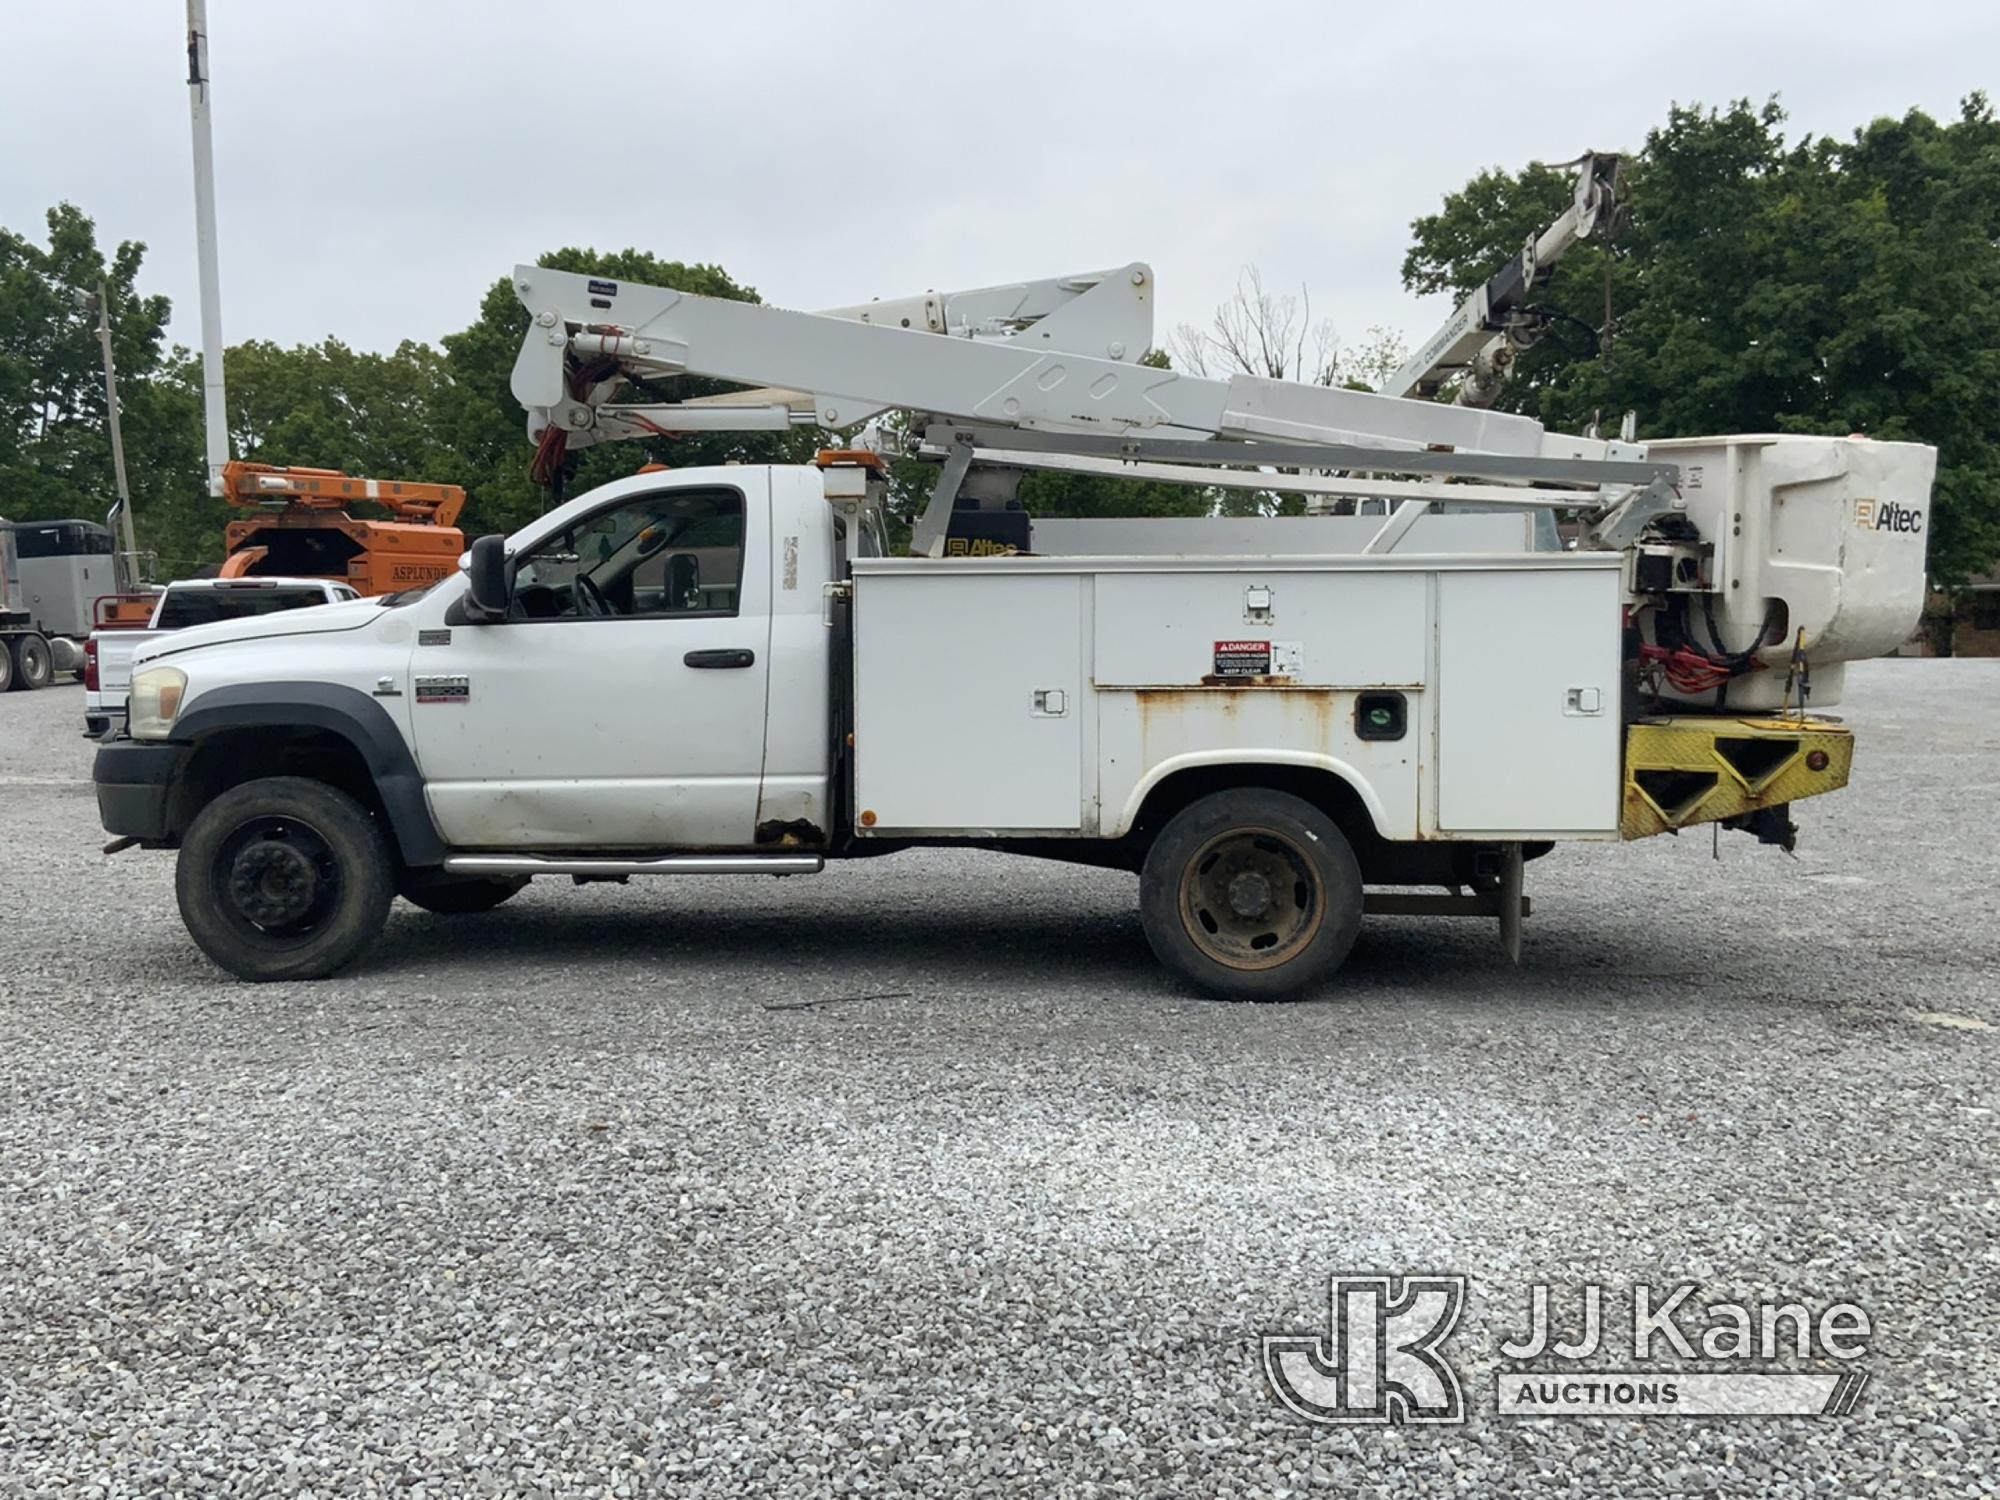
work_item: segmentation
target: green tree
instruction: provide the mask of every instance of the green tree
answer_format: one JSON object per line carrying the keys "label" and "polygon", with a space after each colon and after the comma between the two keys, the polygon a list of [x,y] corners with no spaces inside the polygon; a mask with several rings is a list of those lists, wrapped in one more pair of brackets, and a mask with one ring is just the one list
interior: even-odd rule
{"label": "green tree", "polygon": [[190,407],[163,336],[171,305],[164,296],[141,294],[137,285],[146,247],[138,241],[123,241],[107,256],[99,244],[94,222],[67,202],[46,213],[47,246],[0,227],[0,511],[15,520],[77,516],[100,520],[116,495],[93,301],[101,281],[108,284],[128,473],[141,545],[168,550],[179,540],[174,529],[179,505],[201,487],[199,406]]}
{"label": "green tree", "polygon": [[463,458],[444,438],[451,393],[443,354],[430,346],[407,340],[388,355],[353,351],[335,338],[318,344],[284,348],[267,341],[252,341],[229,348],[225,358],[232,451],[240,458],[263,463],[338,468],[357,475],[435,482],[462,482]]}
{"label": "green tree", "polygon": [[[1740,101],[1724,110],[1675,107],[1625,170],[1622,223],[1611,241],[1580,244],[1538,296],[1562,315],[1562,329],[1524,356],[1500,403],[1568,431],[1628,409],[1638,412],[1642,437],[1754,431],[1851,433],[1934,444],[1941,453],[1929,547],[1933,573],[1947,583],[1991,567],[2000,545],[2000,243],[2000,125],[1983,95],[1971,96],[1956,121],[1942,125],[1921,112],[1874,122],[1847,139],[1784,139],[1781,107]],[[1464,291],[1481,282],[1568,202],[1568,173],[1536,165],[1518,173],[1486,171],[1415,224],[1403,280],[1414,291]]]}

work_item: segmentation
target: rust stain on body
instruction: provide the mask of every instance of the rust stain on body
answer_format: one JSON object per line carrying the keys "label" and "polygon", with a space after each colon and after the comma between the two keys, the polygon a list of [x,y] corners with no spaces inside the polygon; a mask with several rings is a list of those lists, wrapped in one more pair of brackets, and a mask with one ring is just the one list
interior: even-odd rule
{"label": "rust stain on body", "polygon": [[1200,683],[1206,689],[1280,689],[1301,692],[1325,692],[1331,690],[1302,686],[1295,678],[1272,675],[1228,675],[1210,674],[1201,678]]}
{"label": "rust stain on body", "polygon": [[1300,687],[1290,679],[1274,678],[1211,680],[1201,687],[1141,689],[1134,693],[1139,712],[1142,744],[1148,762],[1191,746],[1251,748],[1247,735],[1256,734],[1256,748],[1324,748],[1335,734],[1340,690]]}

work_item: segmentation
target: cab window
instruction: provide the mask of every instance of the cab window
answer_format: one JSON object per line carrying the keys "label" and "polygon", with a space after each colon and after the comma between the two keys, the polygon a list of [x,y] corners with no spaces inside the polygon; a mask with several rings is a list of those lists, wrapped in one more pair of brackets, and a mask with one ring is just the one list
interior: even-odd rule
{"label": "cab window", "polygon": [[739,490],[718,488],[668,491],[640,497],[594,513],[525,554],[516,565],[512,615],[516,619],[726,617],[739,613],[744,544],[744,498]]}
{"label": "cab window", "polygon": [[229,580],[206,588],[169,590],[160,605],[154,629],[175,630],[320,605],[328,601],[325,591],[318,587],[284,587],[256,582]]}

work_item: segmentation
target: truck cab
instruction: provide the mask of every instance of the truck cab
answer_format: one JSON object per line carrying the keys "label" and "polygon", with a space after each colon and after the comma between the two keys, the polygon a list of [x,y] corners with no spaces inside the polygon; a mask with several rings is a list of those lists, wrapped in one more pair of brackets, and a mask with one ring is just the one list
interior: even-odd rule
{"label": "truck cab", "polygon": [[508,600],[504,618],[477,621],[460,577],[385,618],[404,656],[392,664],[397,692],[368,688],[406,727],[439,834],[453,849],[606,849],[748,850],[775,843],[824,845],[828,824],[830,633],[824,621],[824,587],[839,575],[840,523],[817,468],[732,466],[641,475],[602,487],[524,529],[507,544]]}
{"label": "truck cab", "polygon": [[[262,979],[329,972],[328,958],[351,947],[337,913],[398,893],[438,910],[497,903],[535,873],[618,874],[639,857],[658,869],[741,868],[781,874],[817,870],[830,843],[833,649],[826,590],[854,556],[879,552],[880,534],[859,476],[807,466],[731,466],[636,475],[572,500],[509,538],[483,537],[452,577],[400,594],[180,631],[146,640],[133,659],[127,733],[101,746],[95,772],[103,822],[122,842],[181,849],[183,911],[202,946],[235,972]],[[490,562],[497,599],[478,596]]]}

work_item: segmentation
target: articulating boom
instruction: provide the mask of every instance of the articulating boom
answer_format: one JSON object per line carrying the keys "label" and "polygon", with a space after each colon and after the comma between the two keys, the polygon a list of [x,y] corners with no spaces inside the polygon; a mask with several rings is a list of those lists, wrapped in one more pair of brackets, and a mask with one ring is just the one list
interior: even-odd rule
{"label": "articulating boom", "polygon": [[[894,409],[990,425],[1109,435],[1368,445],[1414,451],[1443,447],[1523,458],[1605,458],[1607,444],[1545,433],[1539,423],[1519,416],[1420,405],[1370,393],[1240,375],[1224,380],[1202,379],[1139,363],[1151,345],[1153,274],[1136,263],[1114,271],[805,313],[526,266],[517,267],[514,282],[531,320],[512,376],[513,393],[528,409],[530,438],[561,432],[565,446],[696,430],[781,430],[797,423],[847,429]],[[682,403],[612,400],[629,384],[682,373],[736,382],[758,389]]]}
{"label": "articulating boom", "polygon": [[1573,164],[1577,170],[1573,202],[1563,215],[1526,243],[1520,253],[1466,297],[1434,335],[1391,378],[1385,388],[1387,395],[1431,397],[1454,375],[1463,374],[1455,399],[1462,406],[1486,407],[1496,399],[1518,354],[1538,342],[1554,321],[1549,313],[1528,301],[1534,291],[1546,282],[1563,254],[1602,225],[1608,229],[1616,209],[1616,190],[1621,158],[1610,153],[1588,153]]}
{"label": "articulating boom", "polygon": [[[1426,477],[1372,480],[1367,494],[1424,502],[1440,499],[1579,508],[1607,515],[1643,494],[1646,509],[1670,506],[1670,472],[1630,445],[1552,434],[1530,418],[1246,375],[1207,380],[1140,363],[1151,344],[1154,277],[1149,267],[1136,262],[1122,269],[805,313],[526,266],[517,267],[514,285],[531,318],[512,376],[545,481],[568,449],[602,441],[713,430],[783,430],[796,424],[850,429],[893,409],[913,414],[913,430],[943,423],[943,480],[916,532],[915,551],[935,553],[960,486],[972,469],[1077,468],[1144,457],[1159,460],[1150,476],[1197,484],[1217,482],[1215,466],[1485,478],[1512,486],[1480,496]],[[741,383],[748,391],[681,402],[618,399],[656,379],[683,374]],[[1045,434],[1045,441],[1009,446],[992,433]],[[951,441],[953,423],[968,430],[967,442]],[[1364,492],[1341,484],[1319,485],[1333,493]],[[1105,455],[1106,442],[1136,445]]]}

